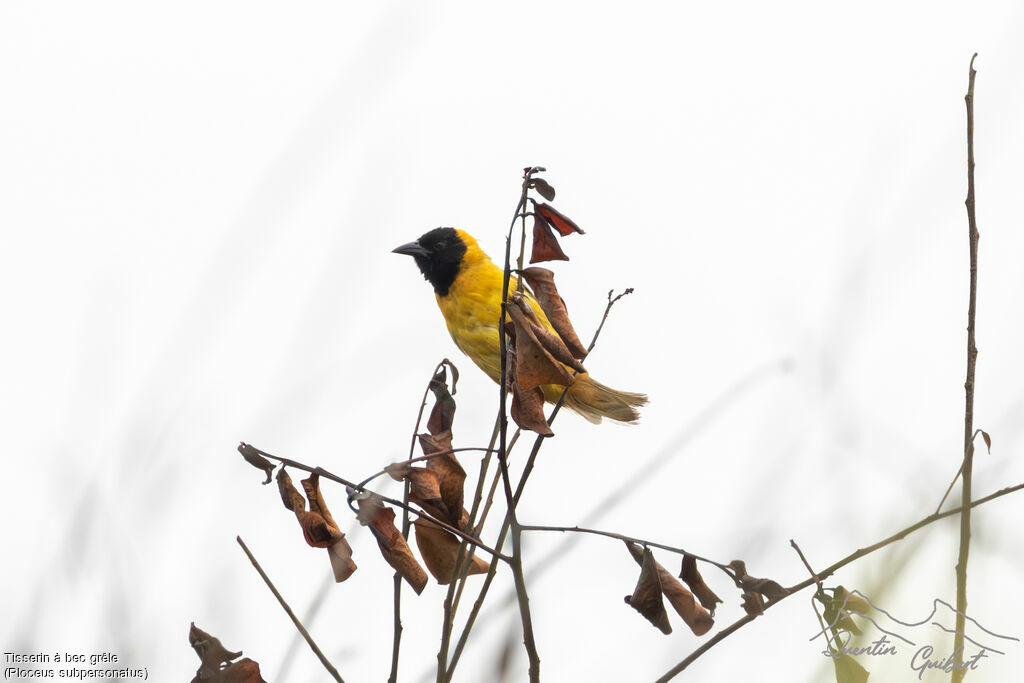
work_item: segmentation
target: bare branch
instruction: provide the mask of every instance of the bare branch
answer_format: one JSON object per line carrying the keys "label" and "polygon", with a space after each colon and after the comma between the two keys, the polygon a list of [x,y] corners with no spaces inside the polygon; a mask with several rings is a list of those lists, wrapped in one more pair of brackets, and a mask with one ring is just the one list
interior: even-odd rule
{"label": "bare branch", "polygon": [[254,556],[240,537],[236,535],[236,540],[272,593],[279,602],[298,630],[325,668],[338,683],[345,683],[337,670],[325,656],[284,599],[273,584]]}
{"label": "bare branch", "polygon": [[287,466],[317,474],[322,477],[344,485],[357,492],[364,492],[371,493],[377,496],[383,501],[400,508],[414,513],[475,546],[480,548],[500,560],[509,562],[511,558],[486,545],[477,539],[470,536],[452,525],[406,503],[373,491],[361,485],[343,478],[330,472],[319,466],[314,467],[291,459],[273,455],[249,445],[243,443],[242,447],[251,448],[263,456],[278,461]]}
{"label": "bare branch", "polygon": [[[941,519],[961,513],[960,507],[939,513],[935,513],[870,546],[858,550],[843,558],[817,574],[816,578],[810,578],[787,589],[788,594],[765,605],[765,610],[773,607],[787,597],[816,583],[816,579],[824,580],[846,565],[906,537],[910,534]],[[755,616],[747,615],[724,629],[689,655],[658,679],[658,683],[662,683],[671,679],[684,670],[698,658],[727,637],[755,619]],[[990,495],[969,503],[972,508],[1014,492],[1024,489],[1024,483],[1004,488]]]}
{"label": "bare branch", "polygon": [[[970,60],[968,89],[965,99],[967,114],[967,166],[968,188],[965,203],[968,216],[969,230],[970,272],[967,351],[967,365],[965,385],[964,454],[962,469],[962,494],[960,536],[960,543],[956,568],[957,590],[954,652],[962,652],[967,604],[967,566],[969,557],[971,530],[971,492],[973,465],[973,415],[977,350],[975,342],[975,329],[979,232],[977,228],[975,209],[974,154],[973,134],[974,130],[974,87],[976,72],[973,66],[977,53]],[[951,680],[956,683],[963,680],[967,668],[954,667]]]}

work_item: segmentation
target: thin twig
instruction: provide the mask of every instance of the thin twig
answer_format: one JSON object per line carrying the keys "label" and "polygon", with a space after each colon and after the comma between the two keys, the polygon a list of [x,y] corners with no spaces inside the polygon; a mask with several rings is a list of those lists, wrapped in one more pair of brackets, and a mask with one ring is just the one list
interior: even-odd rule
{"label": "thin twig", "polygon": [[338,683],[345,683],[337,670],[325,656],[288,604],[281,595],[239,535],[236,540],[255,568],[303,637],[307,642],[322,664]]}
{"label": "thin twig", "polygon": [[[447,675],[448,657],[452,631],[454,627],[454,619],[458,608],[458,604],[465,586],[472,558],[472,552],[467,558],[468,544],[462,540],[457,554],[455,567],[462,567],[458,581],[450,581],[443,605],[443,615],[441,641],[437,656],[437,666],[436,679],[437,683],[443,683]],[[481,462],[472,508],[469,515],[467,529],[473,529],[482,496],[483,485],[500,427],[500,416],[496,418],[490,441]],[[482,526],[473,531],[475,536],[481,536]]]}
{"label": "thin twig", "polygon": [[[825,590],[820,579],[811,566],[800,548],[797,544],[794,539],[790,539],[790,544],[798,554],[802,562],[817,585],[817,591],[816,596],[820,596],[823,602],[827,597]],[[821,633],[826,633],[827,628],[815,603],[815,595],[811,599],[811,604],[821,628]],[[835,650],[837,653],[841,648],[841,642],[834,626],[832,626],[832,631],[837,643]],[[826,636],[826,645],[832,653],[832,647]]]}
{"label": "thin twig", "polygon": [[732,579],[734,576],[733,571],[728,564],[715,561],[695,554],[682,548],[613,532],[576,526],[571,527],[538,525],[521,525],[522,530],[529,531],[572,532],[598,535],[646,546],[654,547],[678,554],[691,556],[696,560],[705,562],[725,571]]}
{"label": "thin twig", "polygon": [[[400,572],[396,571],[393,576],[393,643],[391,665],[388,683],[397,683],[401,637],[403,630],[401,618],[401,604],[402,578]],[[447,360],[442,360],[435,368],[425,388],[419,404],[416,422],[411,436],[408,461],[412,460],[416,442],[431,385],[433,379],[444,365]],[[401,531],[403,538],[407,540],[410,532],[410,523],[408,505],[411,488],[411,483],[407,478],[403,483],[403,507]],[[359,484],[363,486],[380,474],[375,474]]]}
{"label": "thin twig", "polygon": [[[970,548],[971,526],[971,493],[973,465],[973,415],[976,359],[978,351],[975,344],[975,329],[979,232],[977,226],[975,211],[974,152],[973,136],[974,130],[974,87],[976,72],[973,66],[977,53],[971,57],[969,68],[969,84],[965,99],[967,114],[967,165],[968,187],[965,203],[968,216],[970,260],[970,284],[967,339],[967,365],[965,385],[964,452],[962,471],[962,509],[960,531],[960,543],[956,568],[957,590],[954,652],[962,652],[967,604],[967,568]],[[966,667],[954,667],[951,680],[955,683],[962,681],[966,672]]]}
{"label": "thin twig", "polygon": [[[943,504],[944,504],[963,471],[964,465],[964,461],[962,459],[959,467],[954,477],[948,486],[939,504],[936,509],[936,512],[940,512]],[[984,430],[976,429],[971,438],[972,442],[976,439],[977,435]]]}
{"label": "thin twig", "polygon": [[591,352],[597,339],[601,332],[613,305],[620,299],[625,296],[634,292],[633,288],[629,287],[613,298],[613,290],[609,290],[608,295],[608,302],[601,320],[592,340],[590,345],[587,349],[587,355]]}
{"label": "thin twig", "polygon": [[[848,555],[817,574],[817,579],[824,580],[843,567],[863,557],[904,538],[910,534],[941,519],[961,513],[962,508],[958,507],[947,511],[932,514],[888,537],[870,546],[860,549]],[[658,679],[658,683],[664,683],[683,671],[694,661],[728,636],[755,619],[755,615],[747,615],[729,626],[698,648]],[[972,501],[970,507],[975,507],[1014,492],[1024,489],[1024,482],[1016,485],[1004,488],[988,496]],[[773,607],[784,599],[814,584],[815,578],[810,578],[787,589],[787,594],[766,604],[765,610]]]}

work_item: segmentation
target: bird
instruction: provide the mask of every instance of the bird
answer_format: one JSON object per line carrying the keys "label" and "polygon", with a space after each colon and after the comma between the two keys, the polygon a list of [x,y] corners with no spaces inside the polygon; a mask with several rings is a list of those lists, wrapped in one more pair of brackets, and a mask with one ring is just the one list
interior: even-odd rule
{"label": "bird", "polygon": [[[429,231],[415,241],[397,247],[392,252],[412,256],[425,279],[433,286],[435,296],[449,332],[457,347],[494,381],[499,384],[501,375],[499,324],[501,313],[501,292],[504,273],[479,246],[477,240],[465,231],[450,227],[441,227]],[[622,423],[635,424],[639,418],[638,408],[648,402],[645,394],[613,390],[591,378],[588,373],[577,373],[567,390],[564,405],[592,423],[600,423],[604,417]],[[534,295],[524,286],[523,294],[542,326],[549,332],[557,334]],[[566,387],[559,385],[542,385],[545,402],[556,403]],[[511,275],[508,291],[513,292],[518,288],[518,277]]]}

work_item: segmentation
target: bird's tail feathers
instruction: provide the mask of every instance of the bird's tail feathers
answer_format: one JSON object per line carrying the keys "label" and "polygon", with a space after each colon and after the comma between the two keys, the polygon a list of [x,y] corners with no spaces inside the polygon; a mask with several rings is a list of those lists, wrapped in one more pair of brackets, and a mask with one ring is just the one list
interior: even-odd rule
{"label": "bird's tail feathers", "polygon": [[621,423],[635,424],[639,419],[638,408],[648,402],[646,394],[618,391],[606,386],[594,380],[587,374],[580,374],[575,379],[566,394],[565,405],[592,423],[600,423],[604,417]]}

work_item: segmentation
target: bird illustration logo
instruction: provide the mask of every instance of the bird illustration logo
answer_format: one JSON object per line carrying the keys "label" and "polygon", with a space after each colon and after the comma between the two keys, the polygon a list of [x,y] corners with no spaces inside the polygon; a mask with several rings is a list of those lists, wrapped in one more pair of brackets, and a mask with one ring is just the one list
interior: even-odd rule
{"label": "bird illustration logo", "polygon": [[[464,231],[449,227],[441,227],[427,232],[417,240],[398,247],[393,252],[412,256],[424,277],[434,288],[436,298],[449,332],[458,348],[495,382],[500,382],[501,374],[499,324],[501,313],[503,272],[478,245],[477,240]],[[614,390],[594,380],[578,364],[574,367],[566,365],[569,378],[564,405],[593,423],[600,423],[604,417],[622,423],[635,423],[639,418],[638,408],[648,402],[645,394]],[[533,292],[524,286],[521,295],[528,314],[539,327],[553,335],[558,334]],[[543,384],[541,388],[545,402],[555,403],[566,389],[563,385]],[[518,278],[513,275],[510,279],[508,292],[515,292],[519,289]]]}

